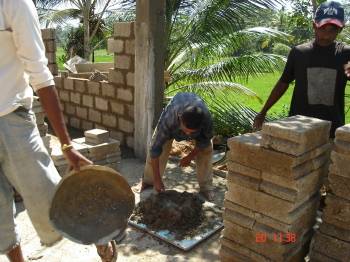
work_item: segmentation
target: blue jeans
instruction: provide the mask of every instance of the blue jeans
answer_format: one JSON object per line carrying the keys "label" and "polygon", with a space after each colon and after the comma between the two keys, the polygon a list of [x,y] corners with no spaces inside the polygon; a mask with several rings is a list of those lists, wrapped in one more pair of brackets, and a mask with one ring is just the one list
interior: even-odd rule
{"label": "blue jeans", "polygon": [[19,237],[14,219],[15,207],[13,197],[12,186],[21,194],[30,219],[43,244],[50,245],[60,239],[60,236],[52,227],[49,220],[49,210],[50,204],[55,188],[59,181],[60,177],[40,137],[39,132],[36,126],[35,116],[33,112],[24,110],[19,111],[18,110],[7,115],[0,117],[0,253],[6,253],[19,244]]}

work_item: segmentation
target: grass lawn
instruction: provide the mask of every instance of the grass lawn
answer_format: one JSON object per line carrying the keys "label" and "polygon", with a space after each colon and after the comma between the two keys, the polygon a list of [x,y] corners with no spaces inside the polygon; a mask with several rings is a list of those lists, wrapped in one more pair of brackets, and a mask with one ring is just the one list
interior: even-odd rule
{"label": "grass lawn", "polygon": [[[270,93],[280,76],[279,72],[274,73],[269,73],[259,77],[250,78],[247,82],[241,82],[241,84],[247,87],[254,92],[261,98],[262,102],[258,101],[260,100],[247,98],[243,96],[240,97],[239,100],[243,104],[250,107],[256,111],[260,111],[268,98]],[[290,85],[287,91],[275,105],[269,110],[269,114],[285,112],[288,113],[294,86]]]}
{"label": "grass lawn", "polygon": [[[270,93],[280,76],[279,72],[271,74],[266,74],[260,77],[255,78],[251,78],[247,83],[241,83],[253,91],[262,99],[263,103],[261,103],[257,100],[248,99],[243,97],[239,98],[242,104],[246,105],[257,111],[260,111],[263,105],[267,99]],[[288,113],[291,99],[293,91],[294,85],[290,85],[287,91],[275,105],[269,110],[269,114],[274,113],[279,113],[284,112]],[[350,112],[349,108],[350,104],[350,98],[346,98],[345,101],[346,106],[345,107],[346,116],[345,117],[345,124],[350,123]],[[350,95],[350,82],[346,88],[346,93]]]}
{"label": "grass lawn", "polygon": [[[114,60],[114,54],[107,54],[107,50],[105,49],[98,49],[100,50],[95,50],[94,55],[95,53],[95,62],[113,62]],[[65,70],[63,66],[63,62],[59,59],[64,53],[63,49],[60,47],[58,47],[56,53],[56,59],[58,66],[59,70]]]}

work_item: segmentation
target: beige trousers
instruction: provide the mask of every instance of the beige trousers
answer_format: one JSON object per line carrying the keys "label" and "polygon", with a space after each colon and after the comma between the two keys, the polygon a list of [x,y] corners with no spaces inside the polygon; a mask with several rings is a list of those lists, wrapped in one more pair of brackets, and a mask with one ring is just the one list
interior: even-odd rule
{"label": "beige trousers", "polygon": [[[212,163],[213,145],[211,141],[209,146],[199,151],[195,158],[197,180],[199,184],[200,191],[205,191],[212,190],[212,180],[213,176]],[[159,158],[159,167],[161,178],[163,175],[166,167],[170,152],[173,141],[173,140],[169,140],[163,145],[162,152]],[[144,172],[143,182],[147,184],[153,185],[153,175],[154,177],[149,150],[148,152]]]}

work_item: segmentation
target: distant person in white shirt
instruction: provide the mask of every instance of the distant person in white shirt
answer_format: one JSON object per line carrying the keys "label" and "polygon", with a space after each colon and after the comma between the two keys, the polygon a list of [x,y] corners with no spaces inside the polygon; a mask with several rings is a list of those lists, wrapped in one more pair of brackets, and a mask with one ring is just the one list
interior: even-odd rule
{"label": "distant person in white shirt", "polygon": [[[55,187],[59,183],[60,178],[48,153],[43,144],[36,125],[35,116],[31,109],[33,98],[33,89],[37,94],[53,128],[61,143],[63,152],[71,167],[78,170],[80,166],[92,163],[72,147],[70,138],[65,125],[63,116],[60,110],[58,97],[54,85],[53,77],[47,66],[37,13],[32,0],[0,0],[0,138],[0,254],[6,254],[11,262],[24,262],[18,232],[14,219],[15,209],[13,198],[12,185],[22,196],[29,216],[43,245],[51,245],[58,241],[61,237],[52,227],[49,221],[49,206]],[[106,243],[102,243],[97,248],[99,254],[106,262],[114,255],[112,248]]]}

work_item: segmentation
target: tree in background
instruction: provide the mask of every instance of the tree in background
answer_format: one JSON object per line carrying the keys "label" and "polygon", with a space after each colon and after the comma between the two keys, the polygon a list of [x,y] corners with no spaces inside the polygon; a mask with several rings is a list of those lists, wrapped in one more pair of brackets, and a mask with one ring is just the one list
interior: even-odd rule
{"label": "tree in background", "polygon": [[[48,1],[42,1],[46,3],[49,2],[49,5],[38,6],[38,10],[43,14],[40,19],[48,24],[56,24],[60,25],[65,24],[68,20],[77,19],[79,20],[83,31],[83,56],[86,60],[90,60],[90,55],[94,49],[100,45],[105,40],[107,29],[104,22],[105,15],[117,8],[119,1],[117,0],[56,0],[51,3]],[[65,5],[68,7],[61,10],[55,9],[60,5]],[[76,32],[79,35],[81,29],[77,29]]]}
{"label": "tree in background", "polygon": [[[259,99],[257,95],[248,88],[238,83],[248,79],[248,77],[255,76],[280,69],[283,62],[283,56],[264,53],[254,48],[245,48],[252,44],[258,36],[267,36],[280,38],[286,36],[275,30],[263,27],[248,28],[246,21],[261,16],[263,11],[275,8],[277,3],[282,1],[260,0],[245,1],[239,0],[207,0],[203,1],[187,0],[166,0],[165,35],[166,33],[165,67],[170,80],[166,85],[166,95],[170,96],[180,91],[190,91],[198,94],[205,99],[213,114],[216,127],[220,127],[220,133],[225,132],[225,135],[234,135],[245,132],[249,128],[254,117],[254,112],[240,103],[239,98],[243,95],[255,99]],[[126,3],[135,3],[135,1],[126,1]]]}

